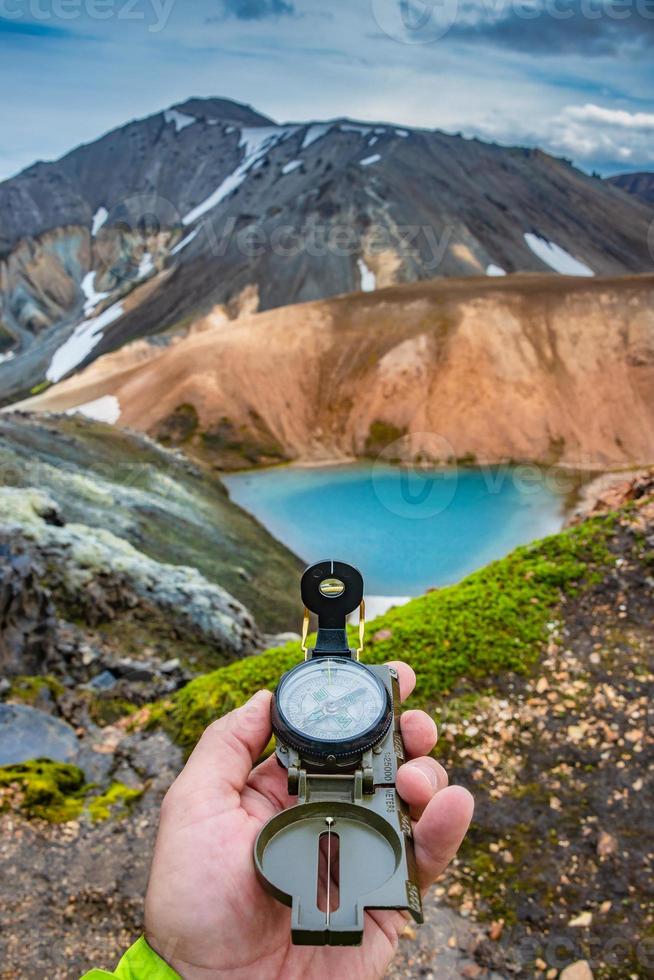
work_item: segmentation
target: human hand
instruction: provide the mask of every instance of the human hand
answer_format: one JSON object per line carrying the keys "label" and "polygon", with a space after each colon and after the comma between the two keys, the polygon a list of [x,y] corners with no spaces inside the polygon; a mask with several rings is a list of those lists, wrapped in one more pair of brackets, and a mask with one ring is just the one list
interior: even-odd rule
{"label": "human hand", "polygon": [[[367,910],[363,944],[359,947],[306,947],[291,945],[290,910],[271,897],[260,884],[254,871],[253,848],[259,830],[273,815],[297,802],[287,794],[287,775],[274,756],[252,769],[271,737],[270,692],[261,690],[248,703],[209,726],[164,800],[146,900],[146,938],[151,947],[186,980],[322,980],[330,976],[352,980],[379,980],[393,956],[407,915],[400,911]],[[445,769],[428,755],[436,741],[436,725],[423,711],[406,711],[400,720],[408,761],[397,772],[397,790],[411,808],[420,884],[424,890],[440,875],[455,854],[467,830],[473,811],[472,796],[463,787],[449,786]],[[416,685],[414,671],[407,664],[392,662],[398,674],[403,701]]]}

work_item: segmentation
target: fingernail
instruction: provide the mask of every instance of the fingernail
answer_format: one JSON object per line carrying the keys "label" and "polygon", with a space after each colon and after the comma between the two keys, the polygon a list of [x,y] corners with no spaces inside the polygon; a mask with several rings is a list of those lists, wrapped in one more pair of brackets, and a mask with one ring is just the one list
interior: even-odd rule
{"label": "fingernail", "polygon": [[251,696],[245,704],[246,706],[254,704],[257,700],[261,699],[263,696],[269,693],[263,689],[256,692]]}
{"label": "fingernail", "polygon": [[436,772],[430,767],[424,767],[419,763],[410,763],[410,765],[417,771],[421,773],[428,783],[431,789],[434,790],[438,787]]}

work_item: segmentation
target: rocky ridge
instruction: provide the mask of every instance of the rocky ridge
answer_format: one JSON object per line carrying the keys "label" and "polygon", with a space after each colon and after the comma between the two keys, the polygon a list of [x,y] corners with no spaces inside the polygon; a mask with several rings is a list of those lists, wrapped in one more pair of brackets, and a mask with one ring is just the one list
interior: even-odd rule
{"label": "rocky ridge", "polygon": [[633,194],[649,204],[654,204],[654,173],[647,172],[621,174],[608,178],[609,182],[621,189]]}

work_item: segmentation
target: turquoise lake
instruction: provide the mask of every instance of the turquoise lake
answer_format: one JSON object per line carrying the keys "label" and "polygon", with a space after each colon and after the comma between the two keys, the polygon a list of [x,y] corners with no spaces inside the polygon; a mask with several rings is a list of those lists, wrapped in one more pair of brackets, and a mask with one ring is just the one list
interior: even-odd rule
{"label": "turquoise lake", "polygon": [[516,546],[558,531],[564,522],[568,487],[557,488],[551,475],[531,467],[442,470],[405,469],[371,462],[348,465],[311,467],[287,466],[233,474],[223,478],[233,500],[260,520],[267,529],[308,564],[328,557],[356,564],[365,576],[367,594],[385,596],[415,596],[431,587],[456,582],[470,572],[507,553]]}

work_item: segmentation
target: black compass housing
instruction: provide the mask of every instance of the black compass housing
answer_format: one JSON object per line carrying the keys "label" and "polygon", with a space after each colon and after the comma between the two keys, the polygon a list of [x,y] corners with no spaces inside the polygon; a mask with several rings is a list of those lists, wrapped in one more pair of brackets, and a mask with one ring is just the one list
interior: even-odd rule
{"label": "black compass housing", "polygon": [[280,696],[286,681],[312,666],[310,661],[304,661],[283,675],[275,692],[271,712],[272,727],[275,735],[280,742],[293,748],[304,757],[316,760],[322,763],[330,759],[342,761],[346,759],[356,758],[379,742],[389,729],[393,718],[393,706],[388,690],[378,677],[364,665],[354,661],[351,667],[365,672],[368,679],[372,680],[378,689],[382,706],[378,716],[365,731],[353,737],[325,740],[314,738],[298,729],[285,715],[280,705]]}

